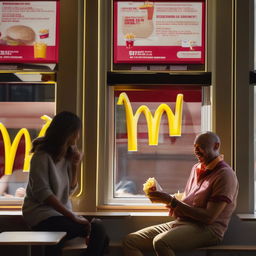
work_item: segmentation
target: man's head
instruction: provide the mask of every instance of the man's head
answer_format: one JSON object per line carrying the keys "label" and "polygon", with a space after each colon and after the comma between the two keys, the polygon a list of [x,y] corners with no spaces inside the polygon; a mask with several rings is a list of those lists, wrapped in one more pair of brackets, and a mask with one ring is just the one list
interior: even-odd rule
{"label": "man's head", "polygon": [[220,139],[217,134],[208,131],[200,134],[195,138],[194,145],[194,151],[195,155],[199,161],[199,162],[203,163],[207,165],[209,163],[221,153],[219,153],[220,143]]}

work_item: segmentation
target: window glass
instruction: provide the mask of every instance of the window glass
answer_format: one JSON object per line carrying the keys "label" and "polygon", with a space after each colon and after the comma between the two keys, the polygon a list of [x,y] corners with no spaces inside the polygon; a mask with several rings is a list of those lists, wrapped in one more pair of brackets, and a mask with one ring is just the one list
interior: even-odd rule
{"label": "window glass", "polygon": [[[254,85],[254,101],[253,99],[254,105],[254,211],[256,211],[256,120],[255,116],[256,112],[256,89]],[[254,0],[254,35],[254,72],[256,69],[256,50],[255,46],[256,42],[256,0]]]}
{"label": "window glass", "polygon": [[256,112],[256,88],[254,85],[254,211],[256,211],[256,120],[255,116]]}
{"label": "window glass", "polygon": [[31,149],[31,141],[36,138],[44,125],[48,119],[42,118],[45,115],[51,118],[55,113],[55,83],[49,84],[37,84],[15,83],[0,83],[0,123],[1,127],[0,138],[0,194],[1,196],[0,201],[12,201],[12,199],[18,200],[18,199],[22,200],[24,196],[24,190],[27,184],[28,178],[28,171],[29,165],[25,165],[26,149]]}
{"label": "window glass", "polygon": [[255,50],[256,36],[256,16],[255,18],[256,14],[256,0],[254,0],[254,24],[253,28],[254,26],[254,32],[253,30],[254,34],[254,70],[256,70],[256,50],[255,52],[256,48]]}
{"label": "window glass", "polygon": [[[143,189],[143,183],[150,177],[155,177],[164,191],[170,194],[183,191],[192,166],[196,161],[193,152],[193,144],[195,136],[202,130],[202,117],[205,116],[202,102],[203,96],[201,87],[193,87],[189,86],[185,87],[161,86],[155,88],[140,88],[125,90],[116,88],[114,91],[114,114],[115,126],[114,131],[113,178],[112,200],[132,198],[133,199],[145,199]],[[158,145],[149,145],[149,134],[148,129],[154,128],[153,125],[149,125],[143,113],[139,116],[137,127],[137,151],[128,151],[128,137],[132,135],[127,133],[127,122],[131,115],[131,111],[129,112],[129,104],[117,105],[118,99],[121,93],[126,93],[134,116],[137,109],[144,105],[149,109],[148,114],[152,113],[153,117],[157,108],[162,104],[166,104],[176,116],[176,103],[178,94],[183,94],[183,105],[181,125],[181,136],[169,136],[169,125],[173,127],[174,123],[169,124],[166,112],[158,119],[160,121],[159,132],[154,132],[153,136],[158,134]]]}

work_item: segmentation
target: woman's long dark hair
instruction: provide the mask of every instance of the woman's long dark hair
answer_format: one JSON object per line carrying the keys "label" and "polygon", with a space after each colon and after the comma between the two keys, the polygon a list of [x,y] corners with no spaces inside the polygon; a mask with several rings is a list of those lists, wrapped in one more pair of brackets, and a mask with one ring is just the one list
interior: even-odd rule
{"label": "woman's long dark hair", "polygon": [[[81,121],[79,117],[73,113],[68,111],[64,111],[57,114],[52,120],[46,132],[44,137],[40,137],[34,140],[32,146],[31,152],[33,153],[40,150],[47,152],[52,157],[55,162],[62,152],[63,147],[67,141],[70,136],[80,131],[81,127]],[[68,151],[67,154],[71,152]]]}

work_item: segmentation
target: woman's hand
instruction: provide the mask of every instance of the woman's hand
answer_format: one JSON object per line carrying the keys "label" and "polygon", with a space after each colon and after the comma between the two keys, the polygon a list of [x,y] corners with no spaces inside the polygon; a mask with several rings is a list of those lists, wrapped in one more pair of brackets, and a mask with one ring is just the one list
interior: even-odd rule
{"label": "woman's hand", "polygon": [[155,192],[149,192],[149,194],[148,195],[150,200],[154,203],[162,203],[167,205],[167,204],[171,203],[171,202],[173,198],[173,197],[166,193],[158,191],[153,191]]}
{"label": "woman's hand", "polygon": [[72,174],[72,179],[70,184],[72,189],[76,188],[77,184],[78,177],[77,171],[78,173],[78,168],[83,156],[83,153],[79,151],[76,144],[75,144],[70,148],[72,149],[71,154],[71,161],[72,167],[71,165],[73,176]]}
{"label": "woman's hand", "polygon": [[90,225],[90,223],[87,219],[82,216],[79,216],[74,214],[72,217],[72,220],[78,223],[85,225]]}
{"label": "woman's hand", "polygon": [[73,214],[71,218],[74,221],[85,226],[86,233],[89,235],[91,230],[91,226],[90,222],[85,218],[86,217],[80,216]]}
{"label": "woman's hand", "polygon": [[76,146],[78,145],[74,145],[71,147],[72,149],[71,161],[73,165],[77,165],[81,162],[83,155],[83,153],[79,151],[78,147]]}

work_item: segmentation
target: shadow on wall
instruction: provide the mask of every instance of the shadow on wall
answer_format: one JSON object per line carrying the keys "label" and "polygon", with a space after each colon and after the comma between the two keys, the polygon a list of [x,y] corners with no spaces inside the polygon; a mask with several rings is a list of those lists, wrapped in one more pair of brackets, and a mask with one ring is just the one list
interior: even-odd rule
{"label": "shadow on wall", "polygon": [[256,221],[251,221],[241,220],[238,216],[234,215],[233,215],[230,222],[229,227],[225,235],[223,240],[223,244],[227,244],[227,245],[231,244],[246,245],[255,245],[256,243]]}

